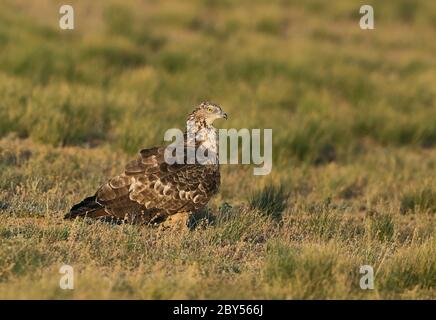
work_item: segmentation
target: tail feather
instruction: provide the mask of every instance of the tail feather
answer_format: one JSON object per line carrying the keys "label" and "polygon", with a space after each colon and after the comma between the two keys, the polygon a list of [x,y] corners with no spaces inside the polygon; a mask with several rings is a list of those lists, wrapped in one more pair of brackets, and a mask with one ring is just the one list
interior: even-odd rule
{"label": "tail feather", "polygon": [[64,219],[73,219],[77,217],[88,217],[95,218],[107,215],[107,214],[102,206],[96,202],[96,195],[88,197],[83,200],[79,203],[73,206],[70,210],[64,217]]}

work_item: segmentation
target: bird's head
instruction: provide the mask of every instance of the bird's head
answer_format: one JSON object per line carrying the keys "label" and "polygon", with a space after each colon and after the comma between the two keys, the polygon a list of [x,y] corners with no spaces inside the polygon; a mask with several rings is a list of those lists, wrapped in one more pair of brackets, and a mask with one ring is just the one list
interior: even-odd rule
{"label": "bird's head", "polygon": [[199,105],[198,105],[188,117],[188,120],[193,120],[197,123],[201,123],[207,126],[211,126],[216,119],[222,118],[227,119],[227,113],[225,113],[219,105],[211,102],[203,102]]}

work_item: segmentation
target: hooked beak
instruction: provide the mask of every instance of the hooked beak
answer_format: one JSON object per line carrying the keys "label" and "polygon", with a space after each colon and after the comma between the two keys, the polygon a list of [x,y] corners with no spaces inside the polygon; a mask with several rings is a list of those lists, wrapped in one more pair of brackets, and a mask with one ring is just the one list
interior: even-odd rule
{"label": "hooked beak", "polygon": [[228,118],[228,116],[226,112],[222,112],[221,117],[225,119],[226,121]]}

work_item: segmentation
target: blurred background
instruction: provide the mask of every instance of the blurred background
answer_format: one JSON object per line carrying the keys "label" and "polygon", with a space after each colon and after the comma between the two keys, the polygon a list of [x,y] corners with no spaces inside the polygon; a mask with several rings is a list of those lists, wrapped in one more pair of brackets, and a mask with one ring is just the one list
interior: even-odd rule
{"label": "blurred background", "polygon": [[[109,144],[128,153],[135,153],[139,148],[162,142],[164,131],[171,127],[180,127],[191,108],[200,101],[207,99],[218,102],[231,116],[225,126],[240,128],[273,128],[274,163],[306,162],[319,164],[334,161],[349,161],[374,144],[383,146],[429,148],[436,144],[436,60],[436,4],[432,1],[398,0],[384,1],[233,1],[222,0],[190,1],[71,1],[75,15],[75,30],[59,29],[59,9],[63,2],[46,0],[26,1],[4,0],[0,10],[0,136],[16,131],[21,136],[56,146]],[[375,12],[375,30],[361,30],[359,9],[362,4],[372,4]]]}

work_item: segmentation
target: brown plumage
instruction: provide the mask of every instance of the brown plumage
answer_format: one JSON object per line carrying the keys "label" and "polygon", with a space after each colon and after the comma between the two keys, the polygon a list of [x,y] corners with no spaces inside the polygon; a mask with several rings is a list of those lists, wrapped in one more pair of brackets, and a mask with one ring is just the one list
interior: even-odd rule
{"label": "brown plumage", "polygon": [[[220,173],[218,159],[218,144],[217,131],[212,124],[215,119],[228,117],[217,104],[207,102],[203,102],[188,116],[188,123],[192,123],[185,133],[185,160],[183,164],[168,164],[165,160],[165,147],[155,147],[141,150],[137,158],[126,165],[123,173],[112,178],[106,183],[100,187],[94,196],[86,198],[71,208],[70,212],[66,214],[64,218],[71,219],[76,217],[107,218],[112,218],[133,223],[153,223],[163,221],[168,217],[177,213],[192,213],[205,207],[213,195],[217,193],[220,183]],[[215,161],[207,161],[200,163],[188,164],[186,160],[186,148],[190,145],[186,134],[191,132],[195,134],[198,139],[194,142],[196,150],[203,148],[205,155],[210,153]],[[199,137],[199,132],[203,134]]]}

